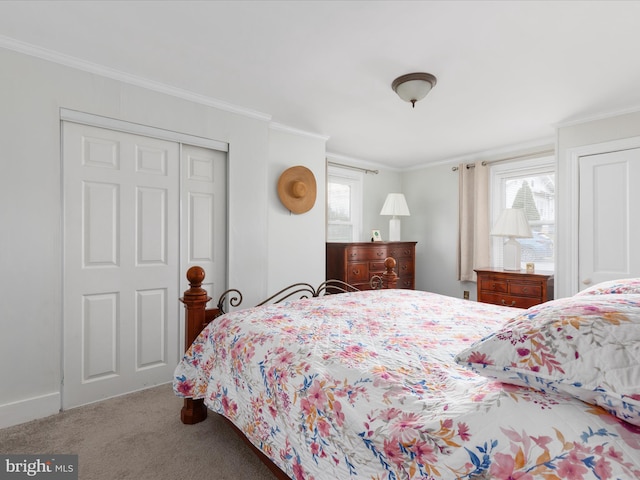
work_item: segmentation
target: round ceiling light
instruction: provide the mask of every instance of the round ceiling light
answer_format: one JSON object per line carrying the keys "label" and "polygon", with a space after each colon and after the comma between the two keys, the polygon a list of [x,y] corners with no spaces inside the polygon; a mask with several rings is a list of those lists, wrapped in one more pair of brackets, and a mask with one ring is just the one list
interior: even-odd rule
{"label": "round ceiling light", "polygon": [[399,97],[405,101],[412,103],[412,104],[415,109],[415,103],[425,97],[436,84],[437,80],[434,75],[427,73],[410,73],[396,78],[392,83],[392,89],[397,93]]}

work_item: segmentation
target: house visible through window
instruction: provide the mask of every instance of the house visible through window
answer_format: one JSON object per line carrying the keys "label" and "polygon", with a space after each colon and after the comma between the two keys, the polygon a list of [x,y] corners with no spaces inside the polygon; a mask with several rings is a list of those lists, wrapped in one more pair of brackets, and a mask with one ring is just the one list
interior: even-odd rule
{"label": "house visible through window", "polygon": [[363,173],[330,165],[328,169],[327,192],[327,242],[346,242],[359,241],[361,237],[362,223],[362,193]]}
{"label": "house visible through window", "polygon": [[[556,230],[555,225],[555,166],[553,156],[517,162],[513,162],[492,166],[491,175],[491,199],[492,223],[496,220],[504,208],[523,208],[533,234],[533,238],[520,238],[522,269],[529,262],[534,262],[536,271],[555,271],[554,248]],[[493,266],[502,267],[502,245],[505,239],[501,237],[492,237],[492,247],[491,252]]]}

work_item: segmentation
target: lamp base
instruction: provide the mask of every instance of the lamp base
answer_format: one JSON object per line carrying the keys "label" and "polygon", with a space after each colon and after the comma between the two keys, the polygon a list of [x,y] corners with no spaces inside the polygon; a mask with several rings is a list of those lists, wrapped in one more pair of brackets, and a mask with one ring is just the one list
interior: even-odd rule
{"label": "lamp base", "polygon": [[519,242],[513,237],[509,237],[507,241],[503,244],[503,269],[511,271],[519,271],[521,268],[521,246]]}
{"label": "lamp base", "polygon": [[400,219],[394,216],[390,219],[389,224],[389,241],[400,241],[401,235],[401,228]]}

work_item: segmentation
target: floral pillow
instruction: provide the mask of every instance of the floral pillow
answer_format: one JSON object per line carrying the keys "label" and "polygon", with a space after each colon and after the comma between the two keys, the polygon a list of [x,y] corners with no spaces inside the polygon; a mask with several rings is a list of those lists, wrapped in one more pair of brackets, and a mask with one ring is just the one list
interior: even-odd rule
{"label": "floral pillow", "polygon": [[564,298],[532,307],[514,317],[499,330],[470,346],[456,356],[456,361],[483,376],[497,379],[503,382],[524,386],[547,392],[565,392],[589,403],[598,405],[627,422],[640,426],[640,295],[611,295],[587,295]]}
{"label": "floral pillow", "polygon": [[624,279],[620,279],[602,282],[583,290],[576,294],[577,296],[586,295],[618,294],[640,294],[640,278],[628,278]]}

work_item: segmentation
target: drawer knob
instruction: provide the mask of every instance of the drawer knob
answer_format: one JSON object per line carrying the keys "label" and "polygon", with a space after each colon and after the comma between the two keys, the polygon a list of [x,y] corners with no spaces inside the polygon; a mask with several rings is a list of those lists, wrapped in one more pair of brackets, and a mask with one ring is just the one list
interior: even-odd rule
{"label": "drawer knob", "polygon": [[379,257],[383,255],[385,253],[383,252],[376,252],[377,256]]}
{"label": "drawer knob", "polygon": [[523,287],[523,293],[527,293],[528,291],[528,287]]}
{"label": "drawer knob", "polygon": [[510,305],[507,305],[506,301],[503,298],[501,301],[503,306],[509,306],[514,307],[516,304],[515,300],[512,301]]}

